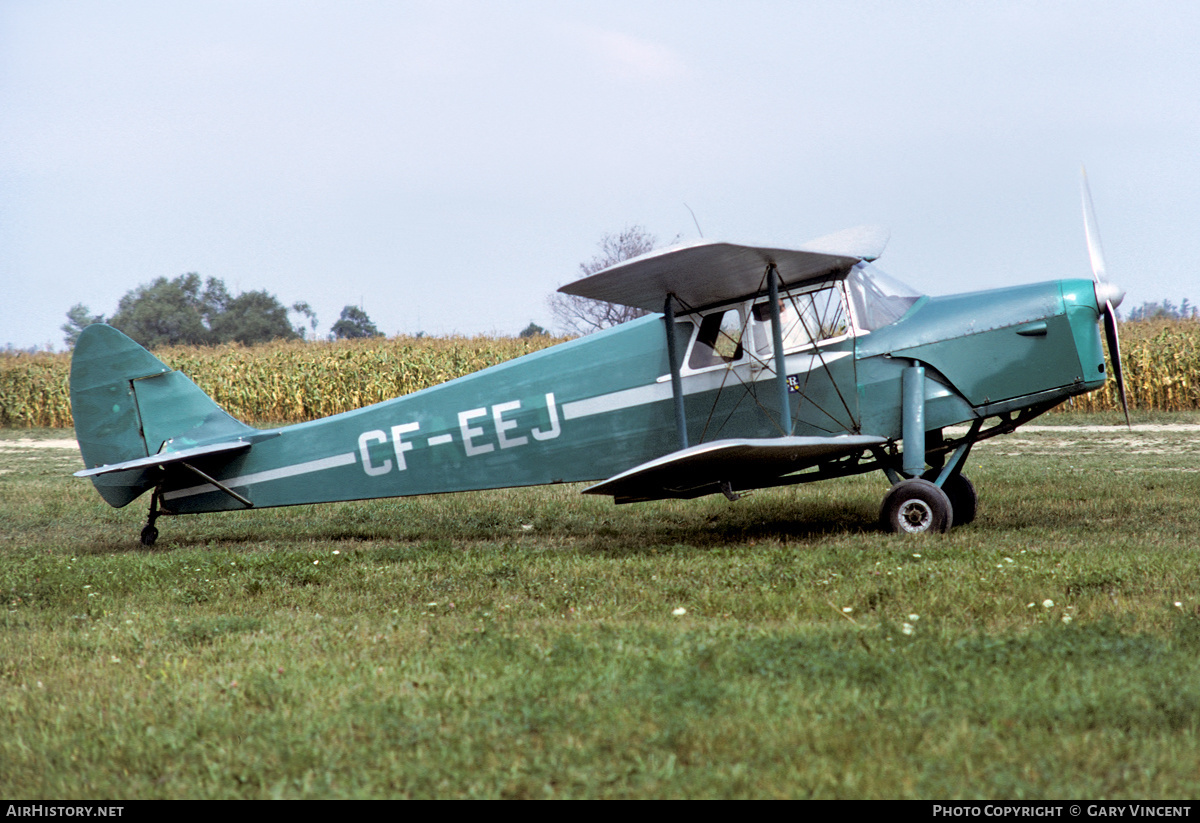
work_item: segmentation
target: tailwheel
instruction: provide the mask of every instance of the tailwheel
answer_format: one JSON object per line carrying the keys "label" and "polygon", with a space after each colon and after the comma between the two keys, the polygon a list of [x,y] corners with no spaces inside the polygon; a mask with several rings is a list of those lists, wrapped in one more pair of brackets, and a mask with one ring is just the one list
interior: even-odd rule
{"label": "tailwheel", "polygon": [[[948,498],[950,502],[953,514],[953,523],[954,527],[968,525],[975,519],[977,511],[977,495],[972,482],[964,474],[956,473],[948,477],[941,488]],[[924,480],[935,481],[939,472],[935,470],[922,475]]]}
{"label": "tailwheel", "polygon": [[140,535],[140,544],[148,547],[154,545],[158,536],[158,532],[155,523],[160,514],[159,506],[160,492],[159,488],[156,487],[151,497],[150,507],[146,524],[143,528]]}
{"label": "tailwheel", "polygon": [[933,483],[923,479],[908,479],[896,484],[885,496],[881,509],[880,519],[883,527],[893,532],[910,534],[941,533],[948,531],[954,521],[954,510],[947,494]]}

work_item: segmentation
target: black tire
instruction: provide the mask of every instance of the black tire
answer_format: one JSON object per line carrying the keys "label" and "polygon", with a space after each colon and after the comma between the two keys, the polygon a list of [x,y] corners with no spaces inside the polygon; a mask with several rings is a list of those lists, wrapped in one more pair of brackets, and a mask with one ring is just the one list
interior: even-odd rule
{"label": "black tire", "polygon": [[954,521],[954,512],[949,499],[944,491],[925,479],[909,479],[896,484],[885,496],[881,509],[880,520],[884,529],[897,533],[910,534],[943,533],[949,530]]}
{"label": "black tire", "polygon": [[[953,523],[955,527],[968,525],[975,519],[977,511],[977,495],[973,484],[965,475],[958,473],[949,477],[941,488],[950,501],[953,513]],[[931,481],[935,480],[939,472],[931,471],[923,475],[923,479]]]}
{"label": "black tire", "polygon": [[158,536],[158,531],[156,527],[151,525],[147,525],[143,529],[140,537],[140,541],[143,546],[153,546]]}

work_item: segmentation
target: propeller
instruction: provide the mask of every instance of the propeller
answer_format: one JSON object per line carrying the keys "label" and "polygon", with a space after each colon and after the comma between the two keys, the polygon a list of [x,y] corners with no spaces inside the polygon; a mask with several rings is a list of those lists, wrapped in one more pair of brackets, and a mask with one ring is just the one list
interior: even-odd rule
{"label": "propeller", "polygon": [[1093,277],[1097,306],[1101,308],[1106,339],[1122,406],[1127,425],[1131,430],[1131,425],[1120,352],[1119,337],[1115,307],[1120,305],[1125,295],[1125,291],[1107,279],[1103,254],[1089,186],[1087,180],[1086,169],[1082,169],[1082,198],[1086,240]]}

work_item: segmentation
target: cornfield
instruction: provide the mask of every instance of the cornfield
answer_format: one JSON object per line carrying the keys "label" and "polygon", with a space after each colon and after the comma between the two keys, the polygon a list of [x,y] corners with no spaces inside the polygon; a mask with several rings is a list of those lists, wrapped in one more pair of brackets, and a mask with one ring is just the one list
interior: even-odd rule
{"label": "cornfield", "polygon": [[[343,412],[413,392],[561,342],[562,338],[423,338],[398,338],[318,343],[290,342],[258,346],[176,347],[156,352],[167,364],[186,373],[222,407],[248,423],[275,424],[300,422]],[[1121,324],[1123,364],[1131,409],[1160,411],[1200,410],[1200,322],[1154,320]],[[68,388],[70,355],[66,353],[0,353],[0,427],[73,427]],[[1120,409],[1115,383],[1111,378],[1105,389],[1078,397],[1060,409],[1099,411]]]}
{"label": "cornfield", "polygon": [[[1126,390],[1131,410],[1164,411],[1200,411],[1200,323],[1193,320],[1146,320],[1119,324],[1119,329]],[[1107,372],[1111,378],[1102,390],[1075,397],[1069,404],[1058,406],[1058,410],[1101,411],[1120,410],[1120,400],[1110,360],[1106,354]]]}

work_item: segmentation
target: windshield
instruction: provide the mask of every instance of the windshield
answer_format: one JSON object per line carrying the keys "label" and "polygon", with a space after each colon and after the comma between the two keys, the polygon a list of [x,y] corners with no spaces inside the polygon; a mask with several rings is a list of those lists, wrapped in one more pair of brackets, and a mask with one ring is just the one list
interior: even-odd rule
{"label": "windshield", "polygon": [[886,274],[873,265],[864,261],[857,264],[852,268],[846,280],[860,329],[868,331],[880,328],[900,319],[922,295],[907,285]]}

